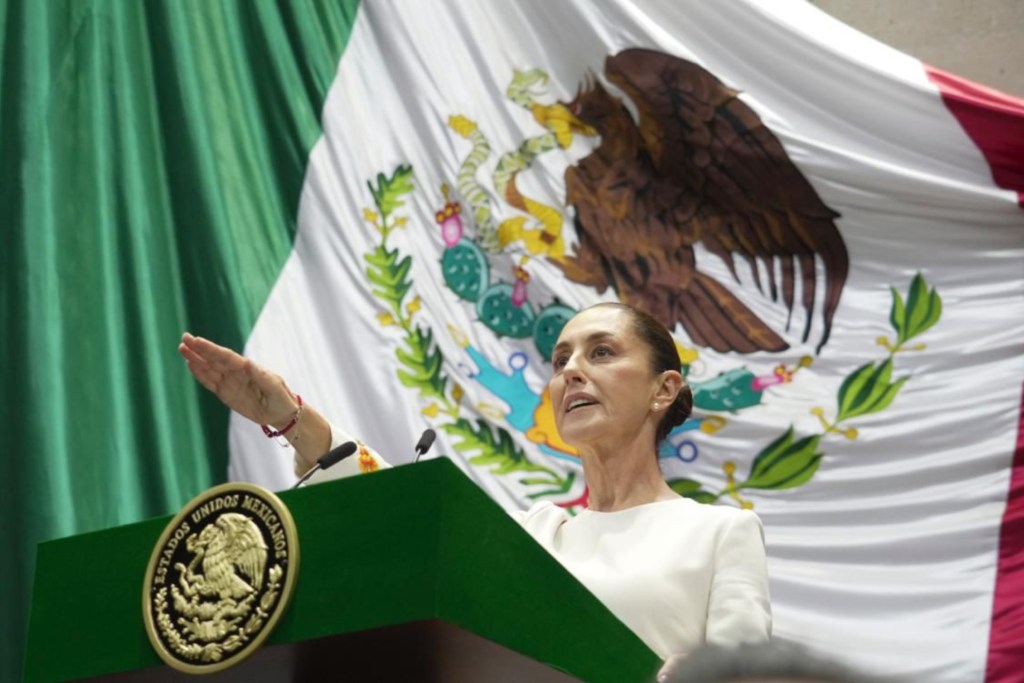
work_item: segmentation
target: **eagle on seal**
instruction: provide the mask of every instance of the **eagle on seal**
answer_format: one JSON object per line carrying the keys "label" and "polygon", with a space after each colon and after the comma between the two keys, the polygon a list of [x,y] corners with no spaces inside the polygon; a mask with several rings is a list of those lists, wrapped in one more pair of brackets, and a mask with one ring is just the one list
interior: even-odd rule
{"label": "eagle on seal", "polygon": [[[789,346],[772,328],[715,278],[699,269],[695,248],[698,244],[723,260],[738,283],[735,258],[748,262],[757,288],[763,293],[765,280],[773,302],[781,296],[787,311],[787,330],[794,310],[797,281],[806,318],[802,339],[808,341],[817,304],[822,308],[822,328],[816,352],[826,344],[849,269],[847,249],[834,221],[840,215],[826,206],[757,114],[711,73],[691,62],[653,50],[631,49],[606,58],[605,76],[628,97],[638,116],[598,82],[587,82],[568,107],[584,123],[602,135],[599,147],[565,172],[567,203],[574,206],[577,242],[572,253],[554,261],[569,279],[604,291],[610,286],[622,301],[645,309],[672,330],[678,322],[696,344],[722,352],[782,351]],[[824,284],[823,297],[818,301],[819,264]]]}
{"label": "eagle on seal", "polygon": [[[236,513],[224,513],[213,523],[202,529],[198,536],[193,535],[188,538],[187,547],[190,552],[196,553],[183,578],[191,587],[191,592],[206,596],[216,595],[219,600],[244,598],[262,586],[263,574],[267,556],[267,546],[257,525],[246,516]],[[202,568],[202,574],[195,574],[192,570],[198,562]]]}

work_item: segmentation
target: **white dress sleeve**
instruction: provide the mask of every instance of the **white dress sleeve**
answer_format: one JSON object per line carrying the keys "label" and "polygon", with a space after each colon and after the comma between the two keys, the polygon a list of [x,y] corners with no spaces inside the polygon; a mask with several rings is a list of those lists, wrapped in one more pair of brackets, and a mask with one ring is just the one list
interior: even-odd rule
{"label": "white dress sleeve", "polygon": [[719,537],[714,558],[715,563],[709,600],[705,635],[707,642],[723,645],[767,641],[771,634],[771,616],[766,555],[760,519],[752,512],[743,510],[729,523]]}
{"label": "white dress sleeve", "polygon": [[[344,430],[330,422],[331,432],[330,451],[348,441],[354,441],[357,445],[357,452],[337,463],[328,469],[318,471],[307,481],[308,485],[375,471],[393,467],[375,451],[367,446],[360,440],[352,436]],[[303,472],[299,471],[302,466],[296,454],[295,459],[296,474],[300,477]]]}

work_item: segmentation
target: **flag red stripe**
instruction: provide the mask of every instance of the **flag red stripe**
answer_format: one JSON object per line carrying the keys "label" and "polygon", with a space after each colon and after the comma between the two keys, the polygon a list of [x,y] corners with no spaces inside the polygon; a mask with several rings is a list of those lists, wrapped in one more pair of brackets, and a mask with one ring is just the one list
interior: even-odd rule
{"label": "flag red stripe", "polygon": [[1016,446],[1010,480],[1010,489],[1006,508],[1001,525],[997,573],[992,615],[986,676],[986,683],[1018,683],[1024,668],[1024,392],[1023,390]]}
{"label": "flag red stripe", "polygon": [[[1024,668],[1024,389],[1023,387],[1018,422],[1018,432],[1010,476],[1010,486],[1000,531],[998,561],[992,613],[986,675],[986,683],[1018,683]],[[1024,208],[1024,100],[1004,94],[931,67],[926,67],[930,80],[939,87],[945,104],[986,158],[997,186],[1017,193],[1018,204]]]}
{"label": "flag red stripe", "polygon": [[1016,191],[1020,205],[1024,208],[1024,99],[1017,98],[969,81],[935,68],[926,66],[927,73],[931,81],[939,87],[946,106],[958,120],[965,131],[983,153],[992,171],[993,179],[998,187]]}

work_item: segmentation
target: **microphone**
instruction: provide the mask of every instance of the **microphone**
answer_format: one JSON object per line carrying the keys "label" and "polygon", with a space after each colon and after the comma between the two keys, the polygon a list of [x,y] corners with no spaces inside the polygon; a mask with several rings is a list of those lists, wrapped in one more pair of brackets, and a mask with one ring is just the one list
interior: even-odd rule
{"label": "microphone", "polygon": [[358,448],[357,444],[353,441],[349,441],[340,445],[317,459],[316,464],[307,471],[296,483],[292,488],[296,488],[305,482],[315,473],[320,470],[325,470],[356,452]]}
{"label": "microphone", "polygon": [[418,462],[419,458],[429,450],[433,444],[436,438],[436,432],[432,429],[428,428],[422,434],[414,449],[416,454],[415,456],[414,463]]}

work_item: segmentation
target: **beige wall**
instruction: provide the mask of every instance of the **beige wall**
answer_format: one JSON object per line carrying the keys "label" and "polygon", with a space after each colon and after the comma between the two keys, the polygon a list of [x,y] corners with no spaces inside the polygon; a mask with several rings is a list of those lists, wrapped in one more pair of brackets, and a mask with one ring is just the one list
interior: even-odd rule
{"label": "beige wall", "polygon": [[1024,96],[1024,0],[809,0],[816,6],[849,25],[929,64],[1017,96]]}

